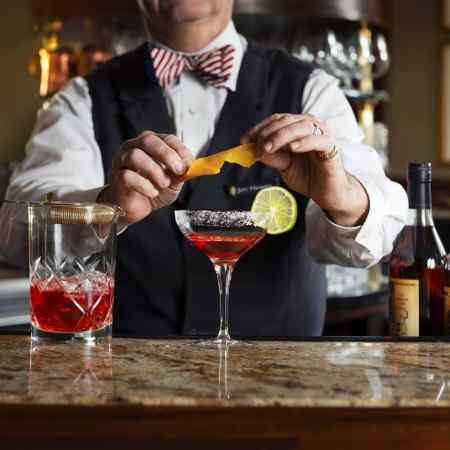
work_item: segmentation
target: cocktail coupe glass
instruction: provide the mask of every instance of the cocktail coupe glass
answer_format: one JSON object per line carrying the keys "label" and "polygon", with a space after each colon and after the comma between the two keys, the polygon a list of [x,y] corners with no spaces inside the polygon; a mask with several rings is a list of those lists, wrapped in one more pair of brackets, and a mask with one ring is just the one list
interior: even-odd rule
{"label": "cocktail coupe glass", "polygon": [[[188,241],[207,256],[213,265],[217,276],[220,302],[220,318],[218,335],[212,342],[218,344],[226,345],[235,342],[231,338],[229,332],[229,289],[233,271],[236,264],[240,257],[262,240],[266,233],[265,228],[255,225],[253,212],[247,211],[219,211],[197,210],[180,210],[175,212],[176,222],[180,230]],[[258,223],[261,223],[262,216],[258,213]]]}

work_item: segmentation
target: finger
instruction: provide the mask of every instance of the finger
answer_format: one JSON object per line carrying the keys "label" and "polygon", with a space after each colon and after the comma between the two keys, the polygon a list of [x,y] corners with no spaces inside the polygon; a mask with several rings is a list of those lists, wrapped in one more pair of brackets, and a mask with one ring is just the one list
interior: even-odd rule
{"label": "finger", "polygon": [[[317,118],[313,118],[311,122],[312,122],[313,125],[314,123],[318,126],[321,131],[321,134],[324,135],[329,135],[331,134],[328,126],[326,122],[321,120]],[[311,126],[314,128],[314,125]]]}
{"label": "finger", "polygon": [[179,187],[183,185],[186,181],[186,174],[185,174],[181,176],[177,176],[172,178],[170,188],[174,188],[179,191]]}
{"label": "finger", "polygon": [[124,169],[116,172],[115,174],[113,183],[117,186],[118,191],[125,192],[137,192],[151,199],[155,198],[159,195],[159,191],[155,188],[151,181],[144,177],[140,175],[136,172],[128,169]]}
{"label": "finger", "polygon": [[114,159],[112,163],[113,169],[121,170],[123,163],[123,155],[129,150],[135,149],[140,147],[143,138],[148,135],[154,135],[154,133],[149,131],[145,131],[135,138],[127,140],[123,142],[117,155]]}
{"label": "finger", "polygon": [[300,116],[290,115],[285,115],[280,120],[274,121],[266,125],[265,127],[261,128],[257,136],[259,138],[263,140],[272,134],[280,129],[297,122],[301,122],[303,120]]}
{"label": "finger", "polygon": [[140,147],[140,144],[145,137],[155,135],[155,133],[150,131],[144,131],[139,135],[135,138],[134,138],[124,141],[120,149],[121,153],[131,149]]}
{"label": "finger", "polygon": [[194,158],[192,153],[181,141],[177,136],[173,135],[161,135],[166,143],[179,154],[179,155],[186,163],[187,167],[190,167]]}
{"label": "finger", "polygon": [[176,175],[183,175],[188,169],[188,164],[181,158],[179,154],[158,136],[153,134],[149,134],[142,137],[137,147],[143,150],[149,155],[158,163]]}
{"label": "finger", "polygon": [[324,135],[320,136],[309,136],[299,140],[291,142],[288,146],[289,150],[294,153],[304,153],[314,151],[321,151],[328,152],[333,149],[334,143],[333,139],[330,136]]}
{"label": "finger", "polygon": [[169,187],[171,184],[171,179],[164,171],[161,166],[156,163],[147,153],[140,149],[130,149],[122,155],[122,169],[128,169],[136,172],[150,180],[152,184],[162,189]]}
{"label": "finger", "polygon": [[301,115],[302,119],[311,123],[311,129],[313,133],[314,131],[314,124],[316,124],[320,129],[322,133],[320,134],[330,134],[330,131],[328,126],[326,122],[315,116],[308,113]]}
{"label": "finger", "polygon": [[273,114],[262,121],[249,130],[246,134],[242,137],[241,142],[243,144],[254,142],[256,137],[259,132],[259,130],[263,128],[267,125],[274,121],[280,120],[283,116],[283,114],[276,113],[278,114]]}
{"label": "finger", "polygon": [[291,164],[293,155],[290,151],[282,150],[273,154],[269,153],[265,153],[261,156],[260,161],[264,164],[274,169],[281,171],[285,171]]}
{"label": "finger", "polygon": [[301,116],[305,119],[308,120],[309,120],[318,124],[325,124],[325,122],[321,119],[318,117],[309,113],[306,113]]}
{"label": "finger", "polygon": [[[124,152],[145,146],[147,142],[151,142],[160,139],[179,154],[180,158],[185,162],[186,170],[190,167],[194,158],[192,152],[181,142],[177,136],[168,134],[157,134],[151,131],[145,131],[137,137],[126,141],[122,144],[121,151]],[[117,167],[121,167],[121,162],[115,165]]]}
{"label": "finger", "polygon": [[310,136],[312,132],[312,126],[311,122],[304,120],[295,122],[277,129],[265,138],[263,138],[258,143],[261,148],[266,152],[273,153],[293,142]]}

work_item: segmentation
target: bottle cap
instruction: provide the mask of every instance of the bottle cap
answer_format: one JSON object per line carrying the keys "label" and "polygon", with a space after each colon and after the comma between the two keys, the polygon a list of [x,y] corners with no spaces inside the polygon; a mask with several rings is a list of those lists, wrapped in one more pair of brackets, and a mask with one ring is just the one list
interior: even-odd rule
{"label": "bottle cap", "polygon": [[432,162],[425,162],[423,163],[410,163],[408,167],[408,184],[413,183],[430,183],[432,180]]}

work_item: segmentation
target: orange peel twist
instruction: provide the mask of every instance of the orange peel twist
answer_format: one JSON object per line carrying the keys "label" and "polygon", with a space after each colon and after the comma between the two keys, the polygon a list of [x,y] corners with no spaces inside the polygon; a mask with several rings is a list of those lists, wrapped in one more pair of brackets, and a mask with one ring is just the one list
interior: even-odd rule
{"label": "orange peel twist", "polygon": [[225,162],[238,164],[243,167],[249,168],[258,160],[257,153],[257,147],[253,144],[244,144],[212,155],[194,160],[190,168],[186,174],[185,179],[190,179],[201,176],[216,175],[220,173]]}

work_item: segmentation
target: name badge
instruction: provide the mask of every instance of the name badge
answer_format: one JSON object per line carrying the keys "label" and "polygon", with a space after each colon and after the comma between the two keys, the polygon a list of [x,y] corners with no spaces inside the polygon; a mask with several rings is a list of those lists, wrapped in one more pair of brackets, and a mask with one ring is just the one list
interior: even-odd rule
{"label": "name badge", "polygon": [[259,185],[248,185],[244,186],[240,185],[229,185],[225,186],[225,189],[228,194],[232,197],[236,197],[238,196],[252,194],[257,192],[265,188],[273,186],[273,184],[263,184]]}

